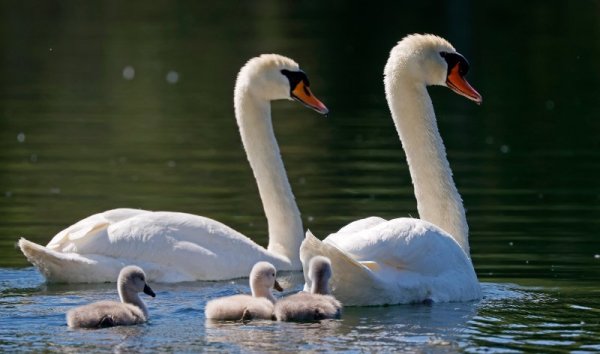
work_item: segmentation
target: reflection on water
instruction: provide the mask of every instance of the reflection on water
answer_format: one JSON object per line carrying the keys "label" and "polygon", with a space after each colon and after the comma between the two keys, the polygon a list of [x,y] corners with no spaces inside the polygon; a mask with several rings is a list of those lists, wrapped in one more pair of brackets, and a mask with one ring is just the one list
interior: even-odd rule
{"label": "reflection on water", "polygon": [[[597,351],[600,267],[600,149],[598,112],[600,39],[597,1],[445,1],[391,2],[373,6],[350,2],[286,2],[265,0],[245,3],[160,1],[148,8],[117,1],[0,3],[0,40],[5,50],[0,58],[0,260],[0,338],[0,350],[121,351],[198,351],[202,350],[263,351],[274,345],[280,350],[305,350],[466,351],[506,350],[543,352],[553,350]],[[233,116],[232,89],[238,68],[249,58],[263,52],[276,52],[295,58],[311,78],[311,87],[332,111],[326,120],[289,101],[273,103],[274,127],[305,226],[321,238],[353,220],[374,214],[387,218],[418,214],[406,162],[383,95],[382,69],[390,49],[405,33],[434,32],[448,38],[471,62],[469,81],[482,93],[485,103],[479,107],[438,86],[430,90],[456,182],[467,208],[473,262],[487,297],[477,303],[347,309],[342,320],[313,324],[256,323],[205,327],[203,312],[207,299],[248,290],[246,281],[167,285],[149,302],[153,320],[144,326],[93,331],[67,330],[63,313],[72,306],[115,296],[114,285],[47,287],[14,246],[20,235],[45,244],[56,233],[81,218],[106,209],[126,207],[190,212],[214,218],[266,245],[266,224],[252,175],[243,152]],[[250,340],[257,334],[273,342]],[[289,280],[290,289],[297,289],[297,280]]]}

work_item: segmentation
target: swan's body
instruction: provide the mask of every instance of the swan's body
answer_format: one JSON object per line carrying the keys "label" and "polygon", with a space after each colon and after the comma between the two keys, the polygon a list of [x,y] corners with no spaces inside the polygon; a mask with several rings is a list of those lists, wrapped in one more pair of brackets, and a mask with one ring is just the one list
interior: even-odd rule
{"label": "swan's body", "polygon": [[339,318],[341,315],[342,306],[340,302],[330,295],[328,283],[332,273],[330,260],[325,257],[317,256],[312,258],[309,264],[309,272],[308,277],[312,283],[310,293],[304,291],[291,295],[280,300],[275,304],[274,312],[275,316],[278,321],[315,321],[325,319],[330,319]]}
{"label": "swan's body", "polygon": [[276,279],[276,269],[272,264],[265,262],[259,262],[253,268],[250,274],[249,279],[252,295],[235,295],[212,300],[207,303],[205,310],[205,317],[210,320],[227,320],[231,321],[261,319],[272,319],[274,307],[275,299],[271,292],[272,287],[280,291],[282,290]]}
{"label": "swan's body", "polygon": [[234,97],[235,113],[243,143],[257,182],[269,227],[269,243],[266,250],[247,237],[219,222],[205,217],[175,212],[157,212],[129,209],[116,209],[93,215],[80,221],[57,234],[46,247],[21,239],[18,244],[28,260],[40,269],[49,282],[101,282],[114,281],[120,269],[127,264],[138,264],[146,269],[149,280],[160,282],[173,282],[199,280],[220,280],[246,276],[257,261],[269,261],[282,270],[301,270],[298,251],[303,238],[302,222],[281,158],[271,122],[270,101],[280,99],[296,99],[321,113],[327,113],[327,108],[310,93],[306,76],[292,59],[272,54],[253,58],[241,69],[236,82]]}
{"label": "swan's body", "polygon": [[[419,302],[427,300],[441,302],[474,300],[481,297],[481,290],[469,256],[468,229],[462,201],[454,183],[442,140],[439,134],[432,103],[426,89],[426,85],[443,85],[479,103],[482,97],[462,78],[468,70],[467,62],[445,39],[430,35],[411,35],[402,40],[392,50],[385,68],[385,80],[386,97],[400,138],[404,147],[414,187],[421,219],[401,218],[390,220],[374,217],[358,220],[344,227],[321,242],[309,232],[301,248],[301,259],[306,270],[308,260],[317,255],[329,256],[336,271],[332,279],[333,294],[346,305],[374,305]],[[310,287],[310,279],[306,279],[305,289]]]}
{"label": "swan's body", "polygon": [[123,325],[132,325],[146,322],[148,319],[148,312],[145,305],[138,295],[139,292],[143,292],[153,297],[156,295],[146,283],[144,270],[136,266],[127,266],[121,270],[118,280],[118,289],[121,302],[111,301],[101,301],[75,308],[67,312],[66,319],[69,327],[78,328],[92,328],[107,327]]}

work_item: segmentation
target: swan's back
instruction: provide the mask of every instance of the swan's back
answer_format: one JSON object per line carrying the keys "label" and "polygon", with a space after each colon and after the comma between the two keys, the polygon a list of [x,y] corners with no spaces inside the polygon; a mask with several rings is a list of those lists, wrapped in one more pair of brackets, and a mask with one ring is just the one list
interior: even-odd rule
{"label": "swan's back", "polygon": [[143,311],[139,307],[129,304],[112,301],[102,301],[82,306],[68,311],[66,317],[68,326],[74,328],[95,328],[116,326],[123,325],[132,325],[146,322],[147,319]]}
{"label": "swan's back", "polygon": [[236,321],[244,319],[246,320],[253,319],[272,319],[273,313],[273,303],[266,298],[256,298],[249,295],[234,295],[227,297],[221,298],[209,301],[206,306],[205,311],[205,318],[213,320]]}
{"label": "swan's back", "polygon": [[[281,269],[289,269],[289,261],[284,257],[266,250],[247,237],[217,221],[196,215],[173,212],[154,212],[131,209],[115,209],[91,216],[58,233],[46,247],[21,239],[18,244],[30,262],[37,266],[50,282],[109,282],[115,280],[123,264],[137,264],[144,267],[150,281],[165,282],[192,281],[197,279],[210,280],[219,280],[235,278],[248,273],[257,261],[264,260],[271,262]],[[231,249],[239,250],[232,254]]]}
{"label": "swan's back", "polygon": [[275,316],[278,321],[316,321],[324,319],[329,319],[340,318],[342,306],[340,302],[333,297],[329,295],[313,294],[302,291],[289,296],[278,301],[275,306],[274,312]]}

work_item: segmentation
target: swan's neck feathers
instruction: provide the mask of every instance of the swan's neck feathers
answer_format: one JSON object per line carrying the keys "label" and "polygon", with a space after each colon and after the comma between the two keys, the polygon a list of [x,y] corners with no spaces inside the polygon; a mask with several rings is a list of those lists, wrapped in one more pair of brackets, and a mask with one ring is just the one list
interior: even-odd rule
{"label": "swan's neck feathers", "polygon": [[390,72],[386,66],[385,86],[387,98],[393,119],[404,148],[413,184],[420,218],[436,225],[452,236],[469,256],[468,226],[462,201],[454,182],[443,142],[439,133],[432,103],[424,84],[411,80],[409,75],[403,75],[397,72]]}
{"label": "swan's neck feathers", "polygon": [[118,290],[120,299],[122,303],[125,303],[134,305],[141,309],[146,317],[148,317],[148,311],[146,306],[139,296],[139,294],[135,291],[128,289],[124,286],[120,286]]}
{"label": "swan's neck feathers", "polygon": [[271,110],[270,101],[254,96],[248,86],[242,84],[236,86],[234,99],[236,117],[245,151],[257,182],[258,187],[263,206],[268,222],[269,242],[268,251],[284,256],[291,262],[292,266],[300,267],[299,249],[303,239],[303,229],[299,211],[287,177],[277,142],[274,135],[271,117]]}

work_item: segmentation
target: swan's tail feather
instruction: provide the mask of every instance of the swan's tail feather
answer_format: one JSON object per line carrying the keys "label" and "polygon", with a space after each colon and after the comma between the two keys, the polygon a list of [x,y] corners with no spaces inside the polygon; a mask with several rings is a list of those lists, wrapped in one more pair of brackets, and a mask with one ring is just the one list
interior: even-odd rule
{"label": "swan's tail feather", "polygon": [[58,252],[22,238],[18,242],[19,247],[30,263],[32,263],[45,277],[48,282],[89,282],[93,274],[93,280],[101,279],[103,281],[114,282],[123,264],[117,264],[107,267],[99,267],[96,258],[100,257],[87,257],[74,253],[68,253]]}
{"label": "swan's tail feather", "polygon": [[300,256],[302,263],[308,267],[308,263],[312,257],[319,255],[327,257],[331,260],[333,274],[330,283],[333,295],[345,305],[353,305],[366,303],[365,299],[360,298],[365,292],[359,291],[368,287],[372,291],[383,290],[383,286],[371,269],[365,266],[352,258],[343,251],[328,243],[325,243],[316,238],[310,231],[307,231],[305,239],[302,244],[300,250]]}

